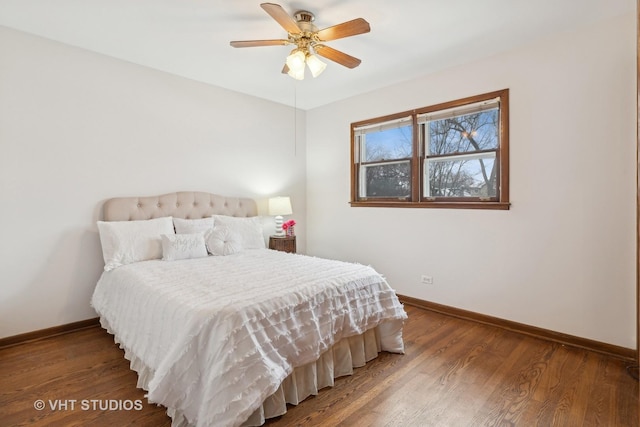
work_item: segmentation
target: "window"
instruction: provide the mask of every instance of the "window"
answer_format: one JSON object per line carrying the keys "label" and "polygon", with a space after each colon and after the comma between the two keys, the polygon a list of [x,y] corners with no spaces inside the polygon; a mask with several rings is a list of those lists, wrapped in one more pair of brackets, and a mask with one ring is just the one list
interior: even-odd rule
{"label": "window", "polygon": [[508,186],[508,90],[503,90],[421,109],[351,124],[352,144],[352,206],[470,208],[509,209]]}
{"label": "window", "polygon": [[390,120],[370,126],[359,127],[355,132],[357,142],[357,148],[360,152],[359,185],[359,194],[366,198],[406,198],[411,196],[411,163],[413,156],[413,131],[412,116]]}

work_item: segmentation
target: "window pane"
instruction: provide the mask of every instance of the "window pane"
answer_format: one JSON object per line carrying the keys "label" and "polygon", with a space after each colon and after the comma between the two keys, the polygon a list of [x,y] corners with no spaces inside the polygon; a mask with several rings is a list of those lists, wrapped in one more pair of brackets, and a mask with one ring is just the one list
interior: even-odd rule
{"label": "window pane", "polygon": [[499,143],[498,140],[498,108],[486,111],[480,113],[470,114],[435,120],[428,122],[428,151],[427,155],[439,155],[451,153],[459,153],[490,149],[496,149]]}
{"label": "window pane", "polygon": [[425,159],[425,176],[428,180],[428,185],[425,185],[425,197],[496,197],[497,191],[495,152],[481,154],[429,159]]}
{"label": "window pane", "polygon": [[363,162],[370,162],[388,160],[411,158],[413,153],[412,134],[412,125],[406,125],[393,128],[374,131],[369,129],[363,136]]}
{"label": "window pane", "polygon": [[408,197],[410,194],[410,161],[398,162],[380,164],[361,166],[361,176],[360,181],[365,185],[361,187],[360,197],[372,197],[393,198]]}

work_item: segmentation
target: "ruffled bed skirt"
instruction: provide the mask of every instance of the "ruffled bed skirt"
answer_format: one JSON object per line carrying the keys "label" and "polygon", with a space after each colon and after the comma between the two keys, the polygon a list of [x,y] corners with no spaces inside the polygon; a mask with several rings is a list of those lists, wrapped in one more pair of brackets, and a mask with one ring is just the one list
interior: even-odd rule
{"label": "ruffled bed skirt", "polygon": [[[268,397],[258,409],[241,426],[260,426],[269,418],[280,416],[287,412],[287,404],[296,405],[311,395],[317,395],[320,389],[334,385],[334,379],[343,376],[353,374],[353,368],[362,367],[369,361],[377,357],[380,351],[388,351],[396,353],[404,353],[404,347],[402,337],[403,320],[394,320],[382,324],[360,335],[344,338],[327,351],[321,355],[317,361],[298,367],[286,378],[274,394]],[[137,387],[148,391],[148,385],[153,375],[153,371],[149,368],[138,358],[121,346],[125,352],[125,358],[130,361],[131,368],[138,373]],[[185,418],[181,412],[173,408],[168,408],[167,413],[172,419],[172,427],[192,427]],[[101,319],[102,326],[111,333],[106,321]]]}
{"label": "ruffled bed skirt", "polygon": [[283,415],[287,410],[287,403],[296,405],[311,395],[317,395],[320,389],[334,385],[334,379],[343,376],[353,374],[353,368],[363,366],[369,361],[377,357],[381,350],[380,339],[377,327],[360,335],[342,339],[316,361],[297,368],[286,378],[275,393],[266,399],[261,407],[257,409],[242,426],[261,426],[266,419]]}

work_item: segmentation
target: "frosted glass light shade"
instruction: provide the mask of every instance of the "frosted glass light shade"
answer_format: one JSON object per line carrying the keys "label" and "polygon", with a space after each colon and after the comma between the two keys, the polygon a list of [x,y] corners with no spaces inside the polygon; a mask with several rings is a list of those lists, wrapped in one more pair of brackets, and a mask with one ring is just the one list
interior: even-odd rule
{"label": "frosted glass light shade", "polygon": [[287,74],[294,78],[298,80],[304,80],[305,60],[305,53],[299,50],[294,50],[286,59],[286,64],[289,70]]}
{"label": "frosted glass light shade", "polygon": [[290,69],[287,73],[288,75],[297,80],[303,80],[304,78],[304,67],[303,69],[296,71]]}
{"label": "frosted glass light shade", "polygon": [[306,57],[306,63],[310,70],[314,78],[320,75],[326,68],[327,64],[323,62],[319,59],[317,55],[311,54]]}

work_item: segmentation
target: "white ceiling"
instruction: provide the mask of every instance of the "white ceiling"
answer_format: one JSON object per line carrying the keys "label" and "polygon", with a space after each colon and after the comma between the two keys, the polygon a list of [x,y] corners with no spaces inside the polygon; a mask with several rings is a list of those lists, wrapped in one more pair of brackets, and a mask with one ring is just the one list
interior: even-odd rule
{"label": "white ceiling", "polygon": [[324,73],[315,80],[309,75],[303,82],[297,82],[280,72],[291,46],[280,46],[234,49],[228,43],[233,40],[286,38],[286,33],[259,5],[261,1],[233,0],[0,0],[0,25],[192,79],[304,109],[308,109],[510,49],[559,32],[568,31],[635,10],[636,0],[339,0],[275,1],[292,14],[301,8],[316,14],[315,23],[320,29],[362,16],[371,24],[371,33],[333,41],[325,44],[361,59],[363,64],[351,70],[330,61]]}

